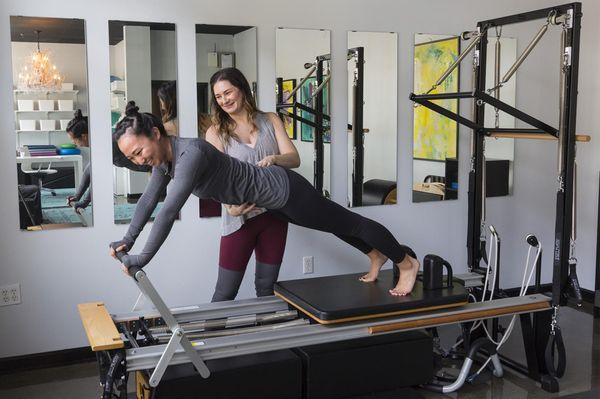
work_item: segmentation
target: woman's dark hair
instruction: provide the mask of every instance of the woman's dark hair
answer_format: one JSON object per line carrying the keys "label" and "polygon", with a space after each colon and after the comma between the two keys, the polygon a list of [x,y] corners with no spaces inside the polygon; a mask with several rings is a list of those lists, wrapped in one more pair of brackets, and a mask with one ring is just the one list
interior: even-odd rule
{"label": "woman's dark hair", "polygon": [[74,114],[74,118],[70,120],[66,127],[66,131],[71,133],[73,137],[77,139],[81,138],[83,134],[88,134],[88,118],[83,116],[81,109],[77,109]]}
{"label": "woman's dark hair", "polygon": [[168,136],[160,119],[151,113],[139,113],[139,107],[136,106],[135,101],[129,101],[126,106],[125,115],[116,125],[113,135],[113,140],[118,141],[121,136],[126,133],[127,129],[131,128],[131,132],[137,136],[153,137],[152,129],[155,127],[160,131],[161,136]]}
{"label": "woman's dark hair", "polygon": [[211,99],[211,112],[212,122],[225,145],[228,144],[230,137],[237,138],[234,132],[236,125],[235,121],[219,106],[215,97],[213,88],[216,83],[220,81],[227,81],[232,85],[241,91],[244,97],[244,108],[248,114],[249,121],[253,124],[255,129],[258,129],[254,121],[256,114],[261,112],[257,107],[249,84],[242,72],[236,68],[224,68],[213,74],[210,80],[210,86],[212,94]]}
{"label": "woman's dark hair", "polygon": [[157,92],[157,96],[162,102],[161,112],[162,122],[165,123],[174,119],[177,118],[177,104],[176,85],[176,81],[169,81],[160,86]]}

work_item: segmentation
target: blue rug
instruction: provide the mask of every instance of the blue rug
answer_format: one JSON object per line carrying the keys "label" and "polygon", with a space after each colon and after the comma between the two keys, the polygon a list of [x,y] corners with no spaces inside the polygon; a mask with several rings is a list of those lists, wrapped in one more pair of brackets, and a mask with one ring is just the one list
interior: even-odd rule
{"label": "blue rug", "polygon": [[[135,210],[136,204],[131,204],[125,203],[127,204],[114,204],[114,222],[117,224],[128,224],[131,220],[132,217]],[[163,203],[159,202],[151,215],[150,221],[154,220],[154,219],[161,208]]]}

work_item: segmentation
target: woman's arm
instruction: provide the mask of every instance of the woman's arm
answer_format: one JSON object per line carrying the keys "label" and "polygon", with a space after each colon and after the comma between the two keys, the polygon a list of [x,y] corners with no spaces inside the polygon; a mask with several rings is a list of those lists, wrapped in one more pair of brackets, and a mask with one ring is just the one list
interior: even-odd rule
{"label": "woman's arm", "polygon": [[223,143],[218,132],[216,130],[214,126],[211,126],[206,132],[205,137],[206,141],[213,145],[216,148],[220,151],[224,153],[225,152]]}
{"label": "woman's arm", "polygon": [[274,113],[268,113],[268,116],[274,128],[276,141],[277,141],[278,149],[280,154],[276,155],[267,156],[256,165],[260,166],[268,166],[274,164],[287,168],[297,168],[300,164],[300,158],[296,148],[290,139],[280,118]]}
{"label": "woman's arm", "polygon": [[148,239],[142,251],[137,255],[125,255],[122,260],[123,264],[128,267],[134,266],[143,267],[150,261],[157,252],[167,237],[179,212],[193,191],[196,184],[197,175],[203,172],[202,159],[202,155],[198,149],[188,149],[178,161],[175,178],[170,184],[168,193],[161,209],[157,215],[152,226]]}
{"label": "woman's arm", "polygon": [[138,201],[127,232],[121,241],[115,242],[113,246],[118,249],[122,244],[126,246],[125,250],[128,251],[132,248],[134,243],[148,221],[158,202],[161,194],[163,192],[170,180],[170,176],[164,173],[161,168],[153,168],[152,175],[142,195]]}
{"label": "woman's arm", "polygon": [[67,205],[72,207],[72,203],[80,201],[83,195],[86,191],[90,185],[91,163],[88,163],[85,168],[82,175],[79,186],[78,186],[76,191],[74,195],[67,197]]}

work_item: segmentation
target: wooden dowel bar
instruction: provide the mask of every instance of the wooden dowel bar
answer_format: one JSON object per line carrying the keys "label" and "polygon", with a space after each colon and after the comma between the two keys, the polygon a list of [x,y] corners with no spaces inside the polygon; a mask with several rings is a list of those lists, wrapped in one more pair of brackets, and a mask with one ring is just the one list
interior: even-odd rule
{"label": "wooden dowel bar", "polygon": [[[507,138],[526,139],[549,140],[557,140],[557,138],[549,134],[541,133],[516,133],[496,132],[492,132],[488,137],[501,138]],[[588,135],[576,135],[576,142],[590,142],[592,137]]]}
{"label": "wooden dowel bar", "polygon": [[550,305],[548,302],[537,303],[518,305],[495,309],[491,309],[477,310],[470,312],[433,317],[394,323],[369,327],[369,333],[372,334],[395,331],[408,329],[425,328],[464,321],[482,319],[514,314],[527,312],[536,310],[549,309]]}

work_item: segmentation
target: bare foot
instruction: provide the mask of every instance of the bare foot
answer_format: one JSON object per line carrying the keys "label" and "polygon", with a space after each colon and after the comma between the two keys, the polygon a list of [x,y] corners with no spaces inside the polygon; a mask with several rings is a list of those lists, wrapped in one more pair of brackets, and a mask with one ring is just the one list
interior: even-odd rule
{"label": "bare foot", "polygon": [[390,294],[394,296],[405,296],[409,294],[412,290],[414,286],[416,279],[418,271],[420,267],[418,260],[406,255],[403,261],[400,263],[398,265],[400,272],[400,276],[397,284],[395,288],[389,290]]}
{"label": "bare foot", "polygon": [[385,263],[389,259],[383,254],[375,249],[374,249],[367,254],[370,260],[370,270],[367,274],[360,277],[359,280],[363,282],[372,282],[377,280],[378,274],[381,268]]}

